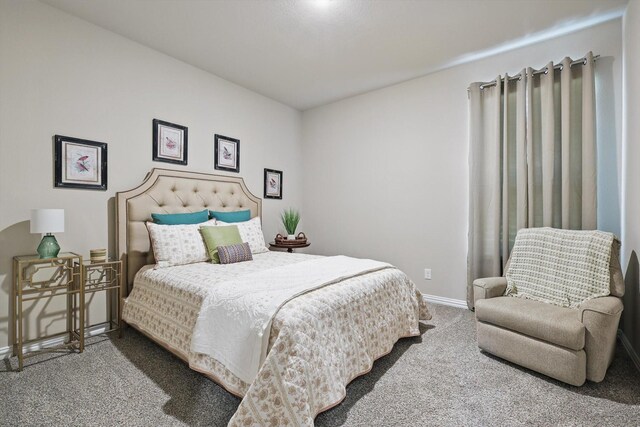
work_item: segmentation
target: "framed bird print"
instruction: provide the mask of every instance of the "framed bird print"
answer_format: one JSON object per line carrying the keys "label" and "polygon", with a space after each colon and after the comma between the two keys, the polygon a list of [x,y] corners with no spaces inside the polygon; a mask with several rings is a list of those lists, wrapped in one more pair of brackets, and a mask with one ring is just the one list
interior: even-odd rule
{"label": "framed bird print", "polygon": [[153,161],[157,161],[183,165],[187,165],[188,149],[188,129],[187,127],[164,121],[153,119]]}
{"label": "framed bird print", "polygon": [[233,172],[239,172],[240,168],[239,164],[240,158],[240,140],[216,134],[215,133],[214,152],[214,165],[215,169]]}
{"label": "framed bird print", "polygon": [[54,187],[69,188],[77,188],[99,190],[107,190],[107,144],[103,143],[58,135],[54,135]]}
{"label": "framed bird print", "polygon": [[280,171],[264,168],[264,198],[277,199],[282,199],[282,179],[283,173]]}

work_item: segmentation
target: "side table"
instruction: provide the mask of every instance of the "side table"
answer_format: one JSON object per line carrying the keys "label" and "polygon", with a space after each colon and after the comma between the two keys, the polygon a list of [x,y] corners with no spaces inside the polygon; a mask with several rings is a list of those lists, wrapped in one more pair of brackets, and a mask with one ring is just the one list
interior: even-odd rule
{"label": "side table", "polygon": [[292,253],[294,249],[303,248],[310,246],[310,242],[308,240],[306,243],[298,244],[284,244],[273,242],[269,242],[270,248],[275,248],[284,249],[286,248],[288,253]]}
{"label": "side table", "polygon": [[[36,255],[17,256],[13,258],[13,273],[14,279],[16,336],[14,342],[14,354],[18,355],[19,370],[23,370],[24,358],[34,355],[42,351],[50,351],[65,348],[82,352],[84,348],[84,287],[82,266],[82,256],[72,252],[60,253],[57,257],[43,259]],[[67,326],[65,332],[29,339],[24,338],[24,303],[45,298],[57,297],[66,295],[66,318]],[[67,335],[66,341],[59,345],[32,352],[26,356],[23,347],[28,344],[65,335]]]}
{"label": "side table", "polygon": [[[105,292],[107,299],[107,310],[108,316],[107,320],[108,326],[104,333],[119,330],[120,337],[122,332],[121,325],[121,316],[120,297],[121,291],[120,287],[122,271],[122,261],[116,260],[95,263],[93,262],[82,265],[84,288],[84,296],[98,292]],[[85,328],[88,328],[96,325],[89,325]]]}

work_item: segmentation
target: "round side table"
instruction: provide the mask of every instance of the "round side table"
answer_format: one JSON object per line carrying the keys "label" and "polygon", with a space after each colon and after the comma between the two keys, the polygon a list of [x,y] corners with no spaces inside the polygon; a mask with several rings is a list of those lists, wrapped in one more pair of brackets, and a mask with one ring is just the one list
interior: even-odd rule
{"label": "round side table", "polygon": [[308,240],[306,243],[302,244],[284,244],[272,242],[269,243],[271,249],[272,248],[287,249],[287,253],[292,253],[294,249],[303,248],[310,246],[310,242]]}

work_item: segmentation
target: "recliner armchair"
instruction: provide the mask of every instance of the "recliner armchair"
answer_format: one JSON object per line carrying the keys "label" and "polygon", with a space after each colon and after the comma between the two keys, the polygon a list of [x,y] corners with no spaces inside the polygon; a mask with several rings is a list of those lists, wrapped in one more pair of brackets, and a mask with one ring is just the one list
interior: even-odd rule
{"label": "recliner armchair", "polygon": [[610,296],[596,298],[583,302],[578,309],[567,308],[533,300],[504,296],[508,280],[504,277],[477,279],[473,284],[478,346],[483,350],[507,360],[572,385],[580,386],[587,380],[598,382],[603,380],[614,355],[618,325],[623,307],[621,298],[624,293],[624,283],[619,258],[619,242],[615,239],[611,251],[610,270]]}

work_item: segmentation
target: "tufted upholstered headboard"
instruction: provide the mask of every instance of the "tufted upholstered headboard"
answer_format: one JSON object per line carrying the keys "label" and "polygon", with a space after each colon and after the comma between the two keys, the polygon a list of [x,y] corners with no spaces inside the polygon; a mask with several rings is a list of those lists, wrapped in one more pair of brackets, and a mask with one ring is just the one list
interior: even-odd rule
{"label": "tufted upholstered headboard", "polygon": [[233,211],[250,209],[252,217],[261,216],[262,200],[251,193],[247,188],[242,178],[201,173],[153,168],[141,185],[131,190],[116,193],[116,242],[118,258],[123,261],[123,275],[122,298],[127,296],[133,283],[133,278],[141,267],[154,262],[153,255],[150,249],[150,241],[145,222],[151,220],[151,213],[180,213],[200,211],[206,209],[221,211]]}

